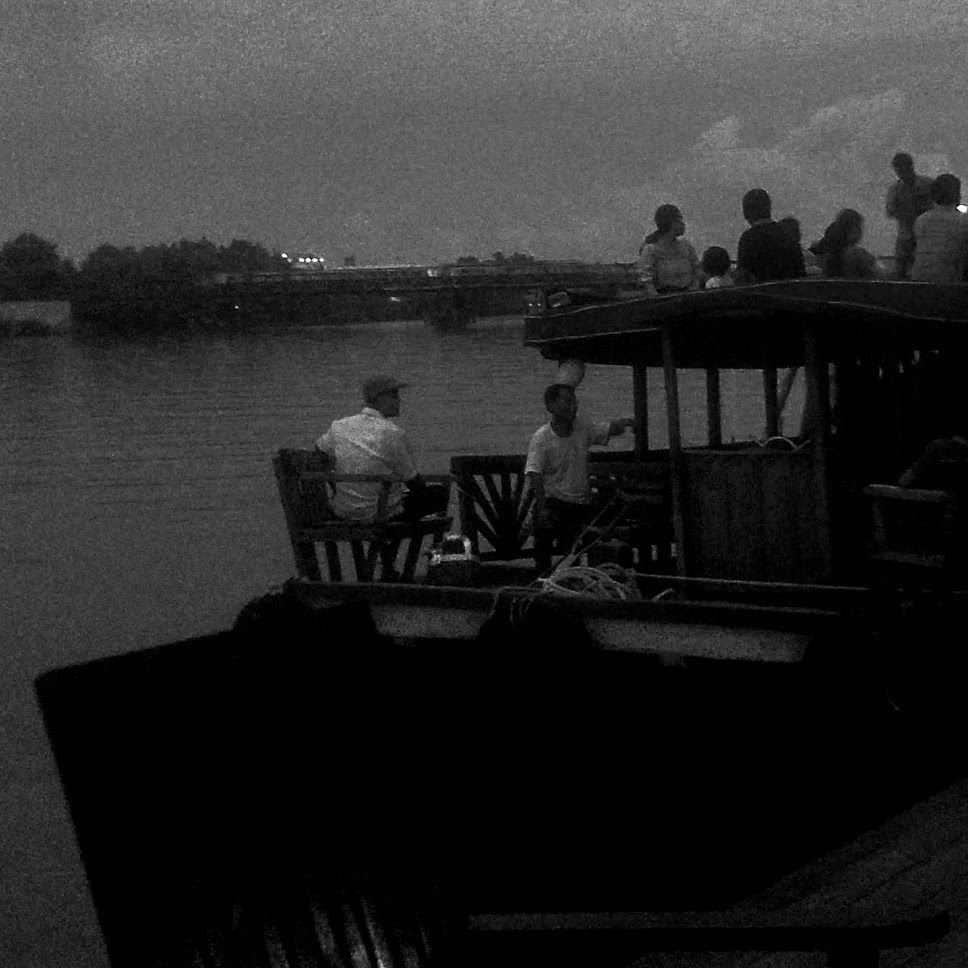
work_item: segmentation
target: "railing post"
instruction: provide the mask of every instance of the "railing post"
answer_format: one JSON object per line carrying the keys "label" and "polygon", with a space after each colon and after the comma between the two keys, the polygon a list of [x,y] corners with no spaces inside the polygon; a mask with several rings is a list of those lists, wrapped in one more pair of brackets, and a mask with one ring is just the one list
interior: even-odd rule
{"label": "railing post", "polygon": [[644,458],[649,449],[649,433],[648,380],[647,367],[642,363],[637,363],[632,367],[633,385],[633,397],[634,415],[636,422],[634,431],[635,455],[639,458]]}

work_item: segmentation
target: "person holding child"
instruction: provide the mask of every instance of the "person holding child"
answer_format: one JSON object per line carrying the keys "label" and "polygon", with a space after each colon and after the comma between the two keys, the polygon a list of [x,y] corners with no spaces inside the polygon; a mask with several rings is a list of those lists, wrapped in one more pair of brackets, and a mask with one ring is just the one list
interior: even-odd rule
{"label": "person holding child", "polygon": [[819,260],[822,275],[828,278],[863,279],[877,279],[883,276],[873,255],[859,244],[863,236],[864,219],[856,210],[845,208],[840,211],[832,223],[827,226],[821,239],[811,245],[810,250]]}

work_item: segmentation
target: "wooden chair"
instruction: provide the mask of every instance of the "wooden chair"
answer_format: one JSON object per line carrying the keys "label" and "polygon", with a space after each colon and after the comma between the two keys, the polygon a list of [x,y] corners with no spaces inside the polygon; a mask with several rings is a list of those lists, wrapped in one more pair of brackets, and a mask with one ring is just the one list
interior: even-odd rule
{"label": "wooden chair", "polygon": [[[495,561],[501,562],[534,557],[531,538],[522,530],[532,503],[524,497],[525,455],[464,455],[452,457],[450,466],[458,491],[458,504],[461,533],[470,540],[474,552],[482,562]],[[490,547],[482,550],[482,538]]]}
{"label": "wooden chair", "polygon": [[968,465],[960,461],[945,462],[947,489],[906,488],[883,484],[873,484],[864,488],[863,493],[872,500],[872,526],[868,557],[879,581],[895,586],[911,582],[933,585],[964,585],[968,574]]}
{"label": "wooden chair", "polygon": [[[334,473],[329,455],[315,450],[281,449],[272,460],[299,577],[313,581],[322,581],[317,545],[324,546],[329,581],[343,581],[339,546],[349,545],[357,581],[373,581],[378,559],[382,562],[381,579],[413,582],[425,536],[430,536],[439,542],[451,523],[451,518],[443,514],[430,515],[415,521],[390,521],[386,519],[387,499],[392,482],[390,478],[378,475],[345,475]],[[378,482],[381,486],[377,506],[377,516],[373,522],[360,522],[337,518],[331,507],[330,498],[338,482]],[[395,565],[401,546],[405,547],[404,564],[397,576]],[[451,481],[448,476],[432,475],[424,479],[438,483]]]}

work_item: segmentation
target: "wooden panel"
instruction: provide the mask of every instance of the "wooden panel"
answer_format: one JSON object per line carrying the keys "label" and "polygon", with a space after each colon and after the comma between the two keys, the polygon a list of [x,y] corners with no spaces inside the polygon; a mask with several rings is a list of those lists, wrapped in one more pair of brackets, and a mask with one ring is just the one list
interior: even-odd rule
{"label": "wooden panel", "polygon": [[831,563],[825,549],[815,468],[812,453],[760,449],[739,451],[689,451],[684,454],[687,482],[686,510],[687,537],[692,555],[691,575],[735,579],[793,581],[822,581],[830,579]]}

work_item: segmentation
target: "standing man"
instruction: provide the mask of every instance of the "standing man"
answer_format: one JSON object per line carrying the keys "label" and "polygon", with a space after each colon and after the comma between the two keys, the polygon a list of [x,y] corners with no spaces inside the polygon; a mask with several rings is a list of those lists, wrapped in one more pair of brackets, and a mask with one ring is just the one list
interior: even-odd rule
{"label": "standing man", "polygon": [[898,180],[888,189],[885,208],[887,216],[897,221],[897,233],[895,245],[895,278],[907,279],[913,266],[916,242],[914,228],[916,219],[932,207],[931,190],[932,180],[915,172],[912,156],[904,151],[894,154],[891,164]]}
{"label": "standing man", "polygon": [[968,264],[968,215],[961,213],[957,207],[961,200],[961,182],[955,175],[947,173],[937,176],[932,185],[933,208],[919,216],[915,221],[914,232],[916,243],[910,277],[912,281],[951,284],[963,282]]}
{"label": "standing man", "polygon": [[737,281],[742,284],[758,283],[783,279],[803,277],[806,273],[802,248],[790,232],[772,219],[772,201],[767,191],[761,188],[754,188],[745,193],[742,202],[743,214],[750,227],[742,233],[737,246]]}
{"label": "standing man", "polygon": [[[386,374],[371,376],[362,385],[364,408],[357,414],[336,420],[316,442],[316,448],[330,455],[338,474],[385,475],[393,479],[385,509],[386,518],[409,520],[446,510],[448,492],[446,487],[425,484],[418,474],[405,430],[391,420],[400,414],[400,390],[408,384]],[[365,482],[339,482],[331,505],[338,517],[360,521],[376,520],[381,483]]]}
{"label": "standing man", "polygon": [[535,497],[532,515],[535,543],[535,559],[540,572],[550,568],[551,554],[556,540],[573,544],[588,522],[591,503],[587,466],[588,449],[592,445],[605,445],[613,436],[619,436],[635,422],[630,418],[621,418],[595,426],[577,415],[578,405],[573,385],[555,382],[544,391],[544,403],[551,419],[533,434],[528,450],[525,470],[527,491]]}

